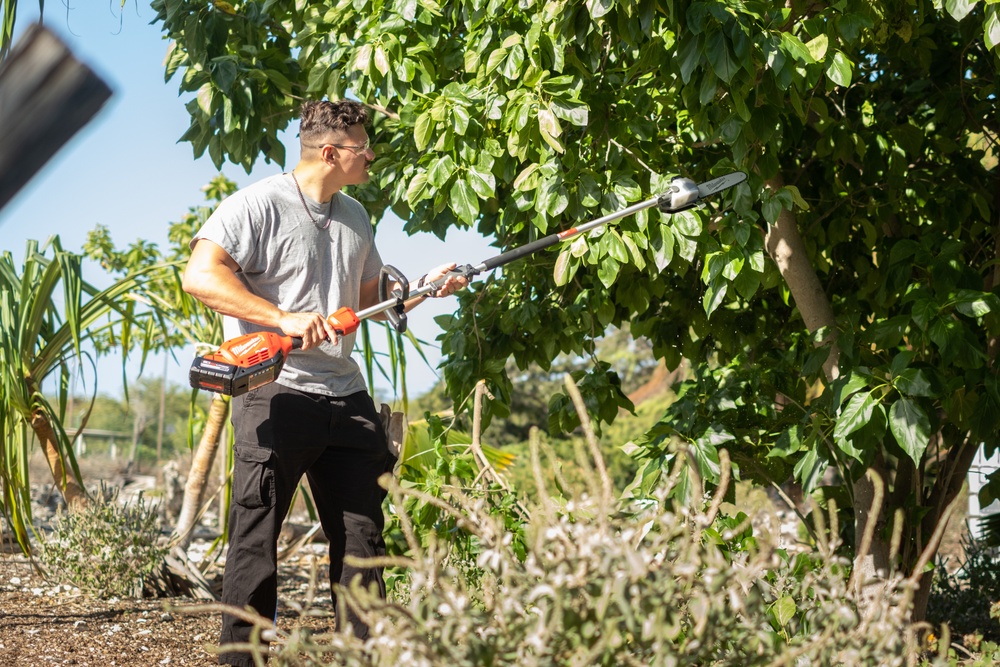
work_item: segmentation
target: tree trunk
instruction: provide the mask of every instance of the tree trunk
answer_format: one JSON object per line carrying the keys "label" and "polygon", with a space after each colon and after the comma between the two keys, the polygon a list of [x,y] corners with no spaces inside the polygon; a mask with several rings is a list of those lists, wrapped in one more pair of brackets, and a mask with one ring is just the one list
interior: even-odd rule
{"label": "tree trunk", "polygon": [[[830,343],[830,353],[823,367],[827,381],[833,381],[839,376],[839,349],[836,339],[835,320],[829,300],[810,261],[793,213],[789,210],[782,209],[775,223],[769,227],[765,240],[767,251],[775,262],[791,293],[808,331],[812,333],[826,326],[831,330],[822,343]],[[853,485],[856,545],[860,546],[866,531],[872,535],[866,549],[860,550],[855,558],[852,580],[859,592],[863,591],[866,600],[877,595],[878,582],[883,581],[888,567],[889,544],[876,528],[884,524],[882,502],[875,508],[876,492],[872,479],[866,475]],[[775,192],[785,185],[779,175],[767,181],[767,185]]]}
{"label": "tree trunk", "polygon": [[[791,293],[808,331],[812,333],[824,327],[830,328],[830,332],[821,343],[830,343],[830,353],[823,367],[828,382],[838,378],[839,347],[836,342],[835,319],[828,297],[825,293],[810,260],[792,212],[783,208],[774,224],[770,226],[765,237],[765,243],[768,253],[776,264]],[[783,178],[779,175],[767,181],[767,185],[775,192],[784,186]]]}
{"label": "tree trunk", "polygon": [[212,401],[204,430],[193,459],[186,484],[182,507],[173,538],[175,544],[183,550],[189,545],[201,508],[207,484],[208,476],[214,462],[230,405],[229,398],[215,393]]}
{"label": "tree trunk", "polygon": [[67,473],[54,431],[48,416],[42,409],[36,409],[32,414],[31,425],[43,451],[54,481],[70,511],[74,511],[87,505],[88,500],[85,491],[74,477]]}

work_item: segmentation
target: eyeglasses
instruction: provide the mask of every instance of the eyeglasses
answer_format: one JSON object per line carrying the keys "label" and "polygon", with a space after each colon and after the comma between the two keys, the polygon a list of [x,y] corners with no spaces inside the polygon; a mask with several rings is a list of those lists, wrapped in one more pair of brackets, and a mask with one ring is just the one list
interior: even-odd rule
{"label": "eyeglasses", "polygon": [[361,145],[328,144],[318,145],[313,145],[303,144],[303,146],[310,148],[321,149],[327,145],[345,149],[351,149],[357,156],[366,152],[370,149],[370,139],[365,141],[365,143]]}

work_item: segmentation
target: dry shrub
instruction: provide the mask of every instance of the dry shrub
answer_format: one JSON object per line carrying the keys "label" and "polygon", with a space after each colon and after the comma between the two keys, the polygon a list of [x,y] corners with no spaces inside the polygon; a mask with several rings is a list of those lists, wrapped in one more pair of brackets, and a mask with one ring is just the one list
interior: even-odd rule
{"label": "dry shrub", "polygon": [[40,559],[51,580],[66,583],[100,597],[141,597],[145,580],[162,562],[168,550],[159,542],[160,531],[156,507],[148,505],[141,494],[131,503],[118,502],[119,488],[110,489],[102,483],[99,493],[83,509],[58,516],[53,523],[51,532],[41,544]]}
{"label": "dry shrub", "polygon": [[[457,556],[447,540],[419,538],[406,516],[400,518],[412,555],[405,563],[391,558],[385,565],[406,565],[410,592],[404,600],[382,600],[357,586],[341,596],[341,603],[353,605],[371,624],[371,636],[363,642],[346,633],[310,637],[293,630],[270,655],[274,665],[414,666],[551,665],[896,665],[919,664],[922,659],[920,631],[908,622],[905,590],[900,582],[891,582],[879,599],[862,606],[848,587],[848,562],[836,556],[834,543],[822,543],[815,555],[790,558],[766,536],[759,536],[751,550],[737,550],[728,541],[749,527],[715,517],[723,489],[708,508],[672,507],[667,499],[673,475],[644,506],[620,507],[608,494],[600,466],[589,471],[588,490],[561,504],[543,494],[529,509],[525,556],[520,558],[503,518],[492,511],[491,494],[452,488],[441,496],[420,498],[454,517],[457,526],[475,536],[479,549],[472,575],[464,553]],[[397,508],[414,491],[386,479]],[[546,474],[535,456],[536,477],[541,483]],[[713,525],[723,541],[704,539]]]}

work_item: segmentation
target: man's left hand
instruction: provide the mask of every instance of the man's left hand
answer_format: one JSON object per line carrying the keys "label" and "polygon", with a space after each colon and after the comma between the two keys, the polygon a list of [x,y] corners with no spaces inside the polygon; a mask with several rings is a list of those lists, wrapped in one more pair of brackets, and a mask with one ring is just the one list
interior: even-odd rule
{"label": "man's left hand", "polygon": [[468,279],[457,273],[450,273],[457,268],[457,263],[451,263],[434,268],[428,272],[424,280],[428,283],[432,283],[441,279],[447,276],[445,282],[434,292],[431,295],[435,297],[444,297],[452,295],[457,291],[466,287],[469,283]]}

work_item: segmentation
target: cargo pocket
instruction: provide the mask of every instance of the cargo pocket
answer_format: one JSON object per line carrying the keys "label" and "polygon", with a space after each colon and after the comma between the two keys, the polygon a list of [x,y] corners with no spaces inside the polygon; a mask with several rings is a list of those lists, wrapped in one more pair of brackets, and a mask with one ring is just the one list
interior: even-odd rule
{"label": "cargo pocket", "polygon": [[232,496],[234,502],[249,509],[268,508],[274,504],[274,470],[271,450],[264,447],[236,445],[234,453],[234,478]]}

